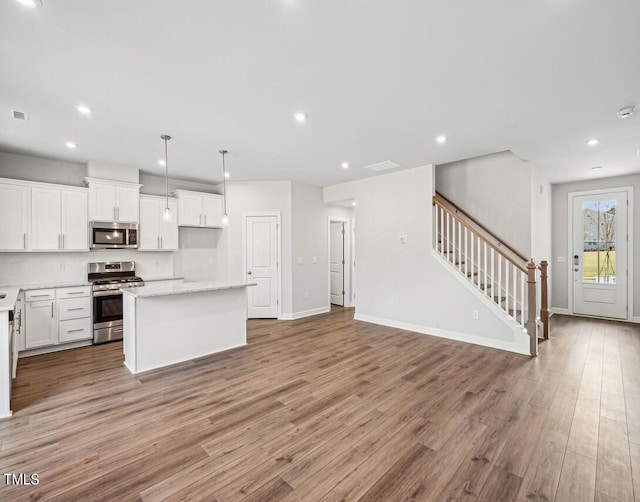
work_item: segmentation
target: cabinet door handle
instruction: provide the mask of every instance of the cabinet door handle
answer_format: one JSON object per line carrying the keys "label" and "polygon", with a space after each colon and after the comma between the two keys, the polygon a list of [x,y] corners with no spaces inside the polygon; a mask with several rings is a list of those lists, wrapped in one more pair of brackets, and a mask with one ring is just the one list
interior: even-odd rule
{"label": "cabinet door handle", "polygon": [[121,208],[117,207],[117,217],[118,221],[120,219],[119,216],[119,209]]}
{"label": "cabinet door handle", "polygon": [[65,249],[65,236],[66,235],[62,234],[62,249]]}
{"label": "cabinet door handle", "polygon": [[73,295],[82,294],[85,292],[81,291],[78,291],[74,292],[70,292],[66,293],[69,295]]}
{"label": "cabinet door handle", "polygon": [[51,306],[51,318],[55,317],[54,316],[54,305],[52,301]]}
{"label": "cabinet door handle", "polygon": [[160,237],[160,248],[163,249],[163,239],[164,238]]}
{"label": "cabinet door handle", "polygon": [[71,333],[84,331],[84,328],[80,328],[78,329],[68,330],[67,333]]}
{"label": "cabinet door handle", "polygon": [[204,224],[206,227],[207,221],[206,223],[207,216],[208,215],[204,214]]}
{"label": "cabinet door handle", "polygon": [[202,226],[202,214],[200,214],[199,224]]}
{"label": "cabinet door handle", "polygon": [[26,240],[26,233],[23,233],[23,249],[27,249]]}
{"label": "cabinet door handle", "polygon": [[157,247],[160,248],[160,237],[157,237]]}
{"label": "cabinet door handle", "polygon": [[68,311],[73,311],[84,310],[84,307],[79,307],[77,308],[72,308],[66,310]]}
{"label": "cabinet door handle", "polygon": [[58,249],[62,248],[61,247],[61,237],[59,233],[58,235],[58,242],[57,240]]}
{"label": "cabinet door handle", "polygon": [[31,295],[31,298],[44,297],[46,297],[50,295],[48,294],[39,294],[37,295]]}
{"label": "cabinet door handle", "polygon": [[114,205],[113,210],[113,219],[116,220],[116,209]]}

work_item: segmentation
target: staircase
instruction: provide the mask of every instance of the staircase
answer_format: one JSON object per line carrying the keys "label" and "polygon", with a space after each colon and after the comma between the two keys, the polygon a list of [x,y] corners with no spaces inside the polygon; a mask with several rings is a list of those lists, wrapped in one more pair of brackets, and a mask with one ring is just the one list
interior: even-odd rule
{"label": "staircase", "polygon": [[[451,272],[464,278],[467,284],[492,303],[493,308],[511,324],[529,336],[529,349],[532,356],[537,355],[539,332],[543,340],[548,338],[547,279],[547,261],[542,261],[539,266],[507,245],[482,225],[438,192],[433,198],[434,226],[434,250]],[[540,316],[537,316],[536,301],[540,297]],[[540,270],[540,282],[536,279]]]}

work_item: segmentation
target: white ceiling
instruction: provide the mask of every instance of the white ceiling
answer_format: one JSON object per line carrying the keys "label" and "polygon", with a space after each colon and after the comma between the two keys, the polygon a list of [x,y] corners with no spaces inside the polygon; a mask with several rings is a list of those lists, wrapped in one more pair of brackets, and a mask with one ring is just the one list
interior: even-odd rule
{"label": "white ceiling", "polygon": [[[131,166],[157,174],[164,173],[156,161],[163,156],[162,132],[175,136],[169,145],[170,176],[207,181],[221,181],[220,148],[228,148],[227,164],[233,180],[296,180],[324,186],[370,175],[362,166],[391,159],[406,167],[442,163],[509,149],[522,158],[532,160],[554,182],[640,171],[640,9],[639,0],[519,0],[264,0],[242,1],[198,0],[43,0],[42,8],[28,9],[14,0],[0,3],[0,149],[77,162],[93,160]],[[615,117],[618,108],[638,104],[639,113],[625,121]],[[90,119],[79,115],[73,107],[82,102],[96,109]],[[13,120],[10,109],[29,112],[29,122]],[[306,124],[297,124],[292,114],[301,109],[309,115]],[[433,139],[443,132],[450,140],[439,146]],[[68,139],[79,143],[76,152],[64,148]],[[593,136],[602,142],[590,149],[584,143]],[[347,171],[339,166],[344,160],[351,164]]]}

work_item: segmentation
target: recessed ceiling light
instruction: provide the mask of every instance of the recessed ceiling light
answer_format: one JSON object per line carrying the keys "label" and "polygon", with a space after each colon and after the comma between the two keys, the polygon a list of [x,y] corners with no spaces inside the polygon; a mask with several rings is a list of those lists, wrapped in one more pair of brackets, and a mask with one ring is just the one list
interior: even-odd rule
{"label": "recessed ceiling light", "polygon": [[158,163],[160,166],[164,166],[166,165],[166,161],[164,159],[160,159],[159,158]]}
{"label": "recessed ceiling light", "polygon": [[588,146],[594,146],[598,145],[600,141],[596,138],[591,138],[593,139],[590,139],[586,142]]}
{"label": "recessed ceiling light", "polygon": [[42,5],[42,0],[17,0],[17,2],[25,6],[32,8],[34,8]]}
{"label": "recessed ceiling light", "polygon": [[592,171],[596,171],[602,169],[602,166],[595,166],[591,168]]}
{"label": "recessed ceiling light", "polygon": [[224,175],[225,178],[229,178],[230,177],[230,173],[229,172],[225,172]]}
{"label": "recessed ceiling light", "polygon": [[349,163],[345,161],[341,163],[341,167],[344,169],[348,169],[349,167]]}
{"label": "recessed ceiling light", "polygon": [[82,114],[86,116],[88,116],[92,113],[93,109],[86,105],[82,104],[77,104],[76,107],[77,111]]}
{"label": "recessed ceiling light", "polygon": [[635,113],[635,108],[632,106],[628,106],[620,109],[617,113],[618,118],[622,119],[627,118],[631,116]]}
{"label": "recessed ceiling light", "polygon": [[354,200],[352,203],[353,208],[354,207],[356,206],[356,202]]}
{"label": "recessed ceiling light", "polygon": [[294,117],[296,121],[302,123],[306,121],[307,117],[306,113],[302,112],[298,112],[294,114]]}
{"label": "recessed ceiling light", "polygon": [[446,142],[447,140],[447,136],[445,135],[440,135],[436,137],[436,141],[438,144],[442,144]]}
{"label": "recessed ceiling light", "polygon": [[66,141],[68,142],[65,142],[65,146],[70,149],[76,149],[78,145],[74,142],[70,141]]}

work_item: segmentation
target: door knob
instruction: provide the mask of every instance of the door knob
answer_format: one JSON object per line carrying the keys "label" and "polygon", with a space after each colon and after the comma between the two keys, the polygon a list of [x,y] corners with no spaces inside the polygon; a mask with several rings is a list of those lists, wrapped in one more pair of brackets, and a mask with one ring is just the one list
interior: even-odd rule
{"label": "door knob", "polygon": [[248,275],[251,275],[253,273],[250,271],[248,271]]}

